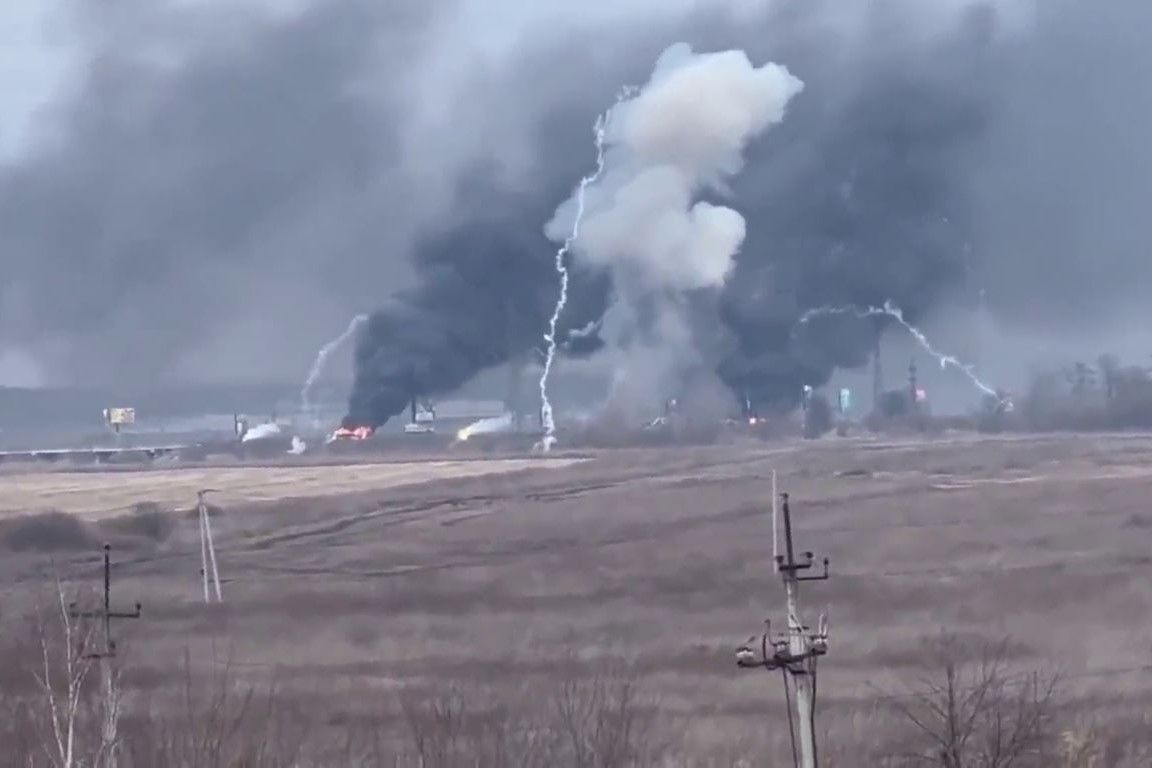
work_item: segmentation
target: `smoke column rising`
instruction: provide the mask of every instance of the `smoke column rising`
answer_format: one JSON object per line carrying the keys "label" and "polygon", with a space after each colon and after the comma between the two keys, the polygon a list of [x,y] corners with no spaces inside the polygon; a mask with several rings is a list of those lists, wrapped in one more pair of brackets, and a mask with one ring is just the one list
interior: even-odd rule
{"label": "smoke column rising", "polygon": [[821,307],[808,310],[800,318],[797,323],[797,329],[817,317],[842,314],[849,314],[861,318],[880,316],[886,316],[895,320],[910,333],[921,347],[938,361],[942,369],[952,367],[964,374],[975,387],[985,394],[1001,400],[1000,394],[976,375],[971,365],[965,364],[955,357],[936,350],[923,332],[906,320],[901,309],[890,302],[886,302],[882,307]]}
{"label": "smoke column rising", "polygon": [[[555,425],[553,409],[547,391],[548,380],[554,363],[557,345],[556,341],[557,325],[568,300],[569,275],[566,258],[580,233],[580,227],[584,214],[586,189],[599,179],[604,170],[604,150],[606,114],[597,118],[594,128],[597,159],[595,172],[582,178],[576,194],[577,211],[569,234],[555,256],[555,267],[559,277],[559,297],[549,321],[549,328],[544,337],[546,344],[545,362],[539,382],[541,401],[541,420],[544,433],[540,445],[544,452],[549,451],[555,442]],[[626,88],[620,98],[624,98],[628,92]]]}
{"label": "smoke column rising", "polygon": [[613,398],[643,408],[674,394],[690,371],[708,366],[701,336],[720,323],[712,304],[730,272],[746,233],[746,221],[737,210],[701,198],[727,196],[727,182],[742,169],[745,146],[783,118],[788,104],[804,85],[785,68],[773,63],[754,66],[745,52],[734,50],[696,54],[688,44],[678,43],[662,51],[644,88],[611,109],[604,124],[605,171],[560,207],[546,229],[551,238],[568,242],[568,221],[582,223],[582,234],[574,246],[577,263],[611,276],[613,296],[604,318],[605,353],[614,372]]}

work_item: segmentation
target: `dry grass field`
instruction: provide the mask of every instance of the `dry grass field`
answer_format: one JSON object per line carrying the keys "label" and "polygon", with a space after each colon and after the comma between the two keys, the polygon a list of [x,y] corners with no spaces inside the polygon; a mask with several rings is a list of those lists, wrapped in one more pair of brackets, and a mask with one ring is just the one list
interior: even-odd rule
{"label": "dry grass field", "polygon": [[[812,622],[821,610],[831,615],[831,647],[820,673],[821,723],[831,765],[876,765],[865,755],[886,745],[893,722],[877,709],[910,689],[923,671],[925,642],[946,632],[969,638],[1011,638],[1012,663],[1060,672],[1065,700],[1089,713],[1122,709],[1138,713],[1152,700],[1152,439],[1138,436],[1056,436],[1031,438],[882,441],[853,440],[699,448],[602,451],[589,459],[275,468],[177,469],[139,473],[6,475],[2,479],[4,593],[12,605],[42,595],[55,570],[70,584],[96,583],[99,541],[112,540],[116,559],[114,599],[144,603],[144,618],[121,626],[127,645],[125,678],[140,697],[178,683],[181,657],[206,675],[215,667],[244,680],[270,681],[310,705],[310,727],[337,731],[371,718],[402,723],[404,692],[478,692],[511,700],[531,689],[625,665],[644,690],[644,706],[676,749],[700,765],[772,765],[787,737],[779,677],[736,669],[732,651],[770,616],[783,623],[783,594],[771,570],[770,492],[773,469],[793,500],[798,546],[832,558],[832,580],[807,586],[801,595]],[[225,488],[213,513],[226,602],[206,607],[201,598],[196,520],[188,512],[196,487]],[[159,504],[115,517],[106,512],[138,502]],[[13,514],[48,509],[69,514],[13,518]]]}
{"label": "dry grass field", "polygon": [[222,502],[262,503],[374,491],[453,478],[472,477],[494,473],[569,466],[573,459],[507,459],[484,461],[422,461],[336,465],[274,466],[261,467],[233,466],[110,472],[67,472],[10,473],[0,477],[4,493],[0,499],[0,516],[53,511],[73,514],[89,522],[121,514],[142,503],[172,510],[188,505],[200,489],[211,488]]}

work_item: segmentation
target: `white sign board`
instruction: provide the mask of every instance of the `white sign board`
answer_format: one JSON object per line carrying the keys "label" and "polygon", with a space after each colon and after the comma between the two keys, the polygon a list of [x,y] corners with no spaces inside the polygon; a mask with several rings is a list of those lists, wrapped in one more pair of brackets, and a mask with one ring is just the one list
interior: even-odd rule
{"label": "white sign board", "polygon": [[135,408],[109,408],[104,410],[104,417],[108,424],[115,426],[130,425],[135,423]]}

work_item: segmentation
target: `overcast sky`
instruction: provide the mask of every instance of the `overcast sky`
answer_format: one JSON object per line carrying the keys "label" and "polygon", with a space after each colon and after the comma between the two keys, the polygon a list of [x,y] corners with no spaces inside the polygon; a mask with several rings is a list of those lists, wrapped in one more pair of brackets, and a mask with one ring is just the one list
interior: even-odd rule
{"label": "overcast sky", "polygon": [[[411,282],[414,242],[467,214],[459,185],[481,168],[510,188],[541,188],[558,169],[576,178],[587,167],[589,126],[623,81],[649,72],[654,55],[678,38],[718,48],[747,47],[756,63],[778,59],[795,67],[853,72],[852,62],[877,59],[877,23],[893,24],[894,48],[946,33],[975,1],[616,0],[609,2],[507,0],[6,0],[0,14],[0,385],[302,379],[318,346]],[[1004,322],[1029,332],[1067,320],[1067,306],[1101,320],[1077,325],[1103,334],[1109,325],[1139,323],[1150,237],[1136,223],[1152,198],[1147,137],[1152,131],[1152,59],[1146,41],[1152,6],[1143,0],[1054,0],[1034,8],[1029,0],[997,0],[996,107],[971,167],[954,180],[971,195],[990,301]],[[809,106],[831,96],[819,87],[803,95]],[[857,87],[846,74],[841,89]]]}

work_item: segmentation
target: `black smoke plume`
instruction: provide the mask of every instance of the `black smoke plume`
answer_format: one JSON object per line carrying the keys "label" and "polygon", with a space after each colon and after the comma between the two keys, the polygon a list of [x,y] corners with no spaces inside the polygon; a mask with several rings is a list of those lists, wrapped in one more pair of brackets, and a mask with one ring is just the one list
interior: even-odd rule
{"label": "black smoke plume", "polygon": [[[535,355],[556,290],[553,247],[539,232],[592,163],[591,122],[623,84],[643,82],[659,52],[679,40],[699,51],[744,48],[754,62],[781,62],[807,84],[785,121],[748,150],[744,172],[717,201],[743,213],[749,230],[734,272],[697,337],[737,398],[789,406],[804,383],[818,385],[834,367],[864,363],[876,329],[845,315],[793,328],[803,310],[824,304],[896,302],[918,321],[950,301],[985,289],[994,318],[1035,333],[1100,335],[1120,327],[1146,327],[1152,241],[1142,221],[1152,192],[1147,136],[1152,134],[1150,4],[1146,0],[932,3],[921,0],[815,0],[756,4],[741,0],[634,0],[542,6],[537,0],[210,2],[123,0],[97,4],[63,0],[73,74],[33,125],[31,145],[0,161],[0,383],[26,359],[45,385],[96,386],[119,392],[190,383],[298,385],[320,344],[358,312],[383,306],[360,343],[350,417],[379,423],[397,411],[398,391],[442,392],[510,355]],[[585,329],[611,301],[606,278],[582,271],[563,321],[566,329]],[[594,350],[595,335],[571,336],[571,352]],[[491,174],[467,174],[477,161],[491,161]],[[1028,5],[1034,18],[1012,20],[1013,9]]]}
{"label": "black smoke plume", "polygon": [[798,317],[810,308],[828,306],[879,306],[891,300],[914,322],[950,291],[961,290],[968,279],[976,236],[964,169],[973,163],[973,152],[985,133],[994,93],[986,80],[992,19],[980,8],[952,36],[929,47],[893,51],[861,66],[859,88],[837,93],[844,73],[813,72],[808,91],[782,126],[757,148],[736,188],[737,204],[749,220],[749,234],[723,296],[722,318],[731,333],[731,348],[718,367],[721,378],[743,399],[763,406],[795,406],[805,385],[822,386],[836,369],[865,365],[883,323],[846,314],[821,317],[797,327]]}
{"label": "black smoke plume", "polygon": [[[879,304],[892,299],[914,318],[965,279],[973,232],[961,179],[967,151],[982,133],[989,96],[981,75],[990,35],[986,17],[975,17],[954,34],[925,48],[894,49],[859,66],[857,87],[843,88],[844,71],[824,66],[811,50],[798,49],[793,61],[781,60],[809,84],[787,119],[754,147],[728,202],[748,220],[748,237],[722,294],[718,316],[698,336],[723,341],[717,372],[739,401],[787,407],[797,403],[803,384],[822,385],[837,367],[857,367],[865,362],[876,332],[873,324],[842,317],[816,321],[797,335],[795,322],[806,309],[827,304]],[[538,344],[557,289],[551,257],[557,247],[539,234],[551,206],[568,195],[562,180],[552,177],[553,195],[497,199],[485,195],[502,214],[472,221],[418,250],[421,288],[394,301],[372,318],[357,351],[357,376],[346,423],[379,424],[402,410],[413,395],[447,393],[481,371]],[[602,283],[574,291],[563,319],[565,328],[579,328],[603,310],[609,285]],[[588,122],[588,114],[572,111],[568,123]],[[590,138],[584,139],[575,156],[590,156]],[[569,185],[582,173],[576,166],[564,178]]]}
{"label": "black smoke plume", "polygon": [[[553,262],[547,257],[554,247],[544,235],[540,222],[549,209],[543,198],[509,197],[481,182],[462,191],[462,201],[478,209],[450,231],[427,239],[417,247],[418,288],[398,294],[372,316],[359,338],[355,354],[356,378],[344,424],[378,426],[404,409],[412,397],[445,394],[462,385],[480,371],[522,354],[541,352],[543,329],[558,293]],[[604,279],[573,268],[569,292],[575,310],[567,316],[566,328],[580,328],[602,312],[607,293]],[[586,352],[594,349],[586,338],[581,340]],[[563,331],[558,341],[568,341]]]}

